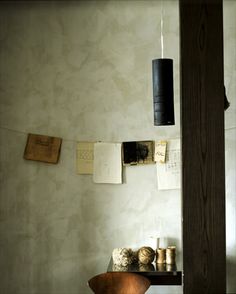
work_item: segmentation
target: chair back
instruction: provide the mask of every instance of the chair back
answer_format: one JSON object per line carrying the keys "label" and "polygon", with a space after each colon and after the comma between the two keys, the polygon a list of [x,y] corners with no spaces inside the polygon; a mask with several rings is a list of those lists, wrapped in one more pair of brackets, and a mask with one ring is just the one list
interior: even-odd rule
{"label": "chair back", "polygon": [[113,272],[111,273],[105,273],[95,276],[88,281],[89,286],[95,294],[144,294],[150,286],[150,281],[146,278],[138,274]]}

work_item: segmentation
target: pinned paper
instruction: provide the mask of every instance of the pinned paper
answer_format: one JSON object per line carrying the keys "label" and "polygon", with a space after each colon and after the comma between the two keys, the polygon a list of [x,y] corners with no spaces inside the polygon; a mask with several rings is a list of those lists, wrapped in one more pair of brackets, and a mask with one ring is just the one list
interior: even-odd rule
{"label": "pinned paper", "polygon": [[122,182],[122,172],[121,149],[121,143],[95,143],[94,148],[94,172],[93,179],[95,183],[106,183],[121,184]]}
{"label": "pinned paper", "polygon": [[161,190],[176,189],[180,189],[181,182],[180,178],[181,170],[181,166],[180,141],[181,140],[177,139],[176,140],[172,140],[168,142],[168,145],[166,155],[166,163],[164,164],[158,164],[156,165],[157,171],[158,189]]}
{"label": "pinned paper", "polygon": [[60,138],[48,136],[35,134],[28,134],[27,142],[26,145],[24,153],[24,158],[28,160],[40,161],[43,162],[57,164],[59,159],[62,141],[62,139]]}
{"label": "pinned paper", "polygon": [[134,165],[147,164],[154,163],[154,141],[133,141],[129,142],[123,142],[123,161],[124,165]]}
{"label": "pinned paper", "polygon": [[165,163],[166,158],[166,154],[167,142],[165,141],[156,141],[155,144],[155,158],[154,156],[155,161],[161,163]]}
{"label": "pinned paper", "polygon": [[78,142],[77,145],[77,173],[80,174],[93,174],[93,170],[94,152],[94,142]]}

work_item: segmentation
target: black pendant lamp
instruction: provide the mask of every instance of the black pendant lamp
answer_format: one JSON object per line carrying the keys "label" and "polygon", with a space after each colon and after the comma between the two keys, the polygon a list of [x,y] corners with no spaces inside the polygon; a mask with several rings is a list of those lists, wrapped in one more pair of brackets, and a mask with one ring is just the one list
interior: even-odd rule
{"label": "black pendant lamp", "polygon": [[166,58],[162,58],[160,59],[156,59],[152,61],[153,86],[153,95],[154,117],[154,125],[156,126],[171,125],[175,125],[174,110],[173,87],[173,60]]}
{"label": "black pendant lamp", "polygon": [[161,39],[160,37],[161,43],[161,56],[162,58],[153,60],[152,63],[153,87],[153,95],[154,117],[154,125],[156,126],[171,125],[175,125],[174,110],[173,87],[173,60],[168,58],[163,58],[164,48],[163,27],[163,6],[161,1]]}

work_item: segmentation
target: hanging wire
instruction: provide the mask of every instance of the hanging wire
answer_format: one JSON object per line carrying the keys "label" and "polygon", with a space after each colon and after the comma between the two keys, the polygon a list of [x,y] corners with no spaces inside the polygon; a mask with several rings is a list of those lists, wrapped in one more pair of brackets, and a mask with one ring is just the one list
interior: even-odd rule
{"label": "hanging wire", "polygon": [[[22,131],[15,129],[4,127],[0,127],[0,130],[5,130],[11,132],[13,132],[21,134],[28,135],[29,133],[25,131]],[[74,139],[71,139],[63,138],[63,141],[71,142],[75,142],[76,143],[80,141],[82,140],[76,139],[78,140]],[[182,136],[177,136],[175,137],[168,137],[167,140],[169,140],[180,139],[181,137]],[[235,130],[236,128],[236,127],[228,127],[230,128],[225,128],[225,131]]]}
{"label": "hanging wire", "polygon": [[163,1],[161,1],[161,58],[165,57],[164,56],[164,45],[163,30]]}

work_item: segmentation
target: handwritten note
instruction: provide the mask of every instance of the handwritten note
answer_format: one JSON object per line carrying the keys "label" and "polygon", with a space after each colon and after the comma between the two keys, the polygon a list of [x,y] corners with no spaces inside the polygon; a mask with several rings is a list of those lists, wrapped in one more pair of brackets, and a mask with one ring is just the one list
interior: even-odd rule
{"label": "handwritten note", "polygon": [[156,165],[157,171],[158,189],[161,190],[176,189],[180,189],[181,184],[181,180],[180,176],[181,172],[181,159],[180,140],[178,139],[174,140],[168,141],[168,145],[166,155],[166,163],[164,164],[158,164]]}
{"label": "handwritten note", "polygon": [[94,148],[94,172],[93,179],[95,183],[106,183],[121,184],[122,182],[122,167],[121,152],[121,148],[122,144],[120,143],[95,143]]}
{"label": "handwritten note", "polygon": [[155,144],[155,155],[154,160],[159,163],[165,163],[166,158],[166,154],[167,142],[165,141],[156,141]]}

